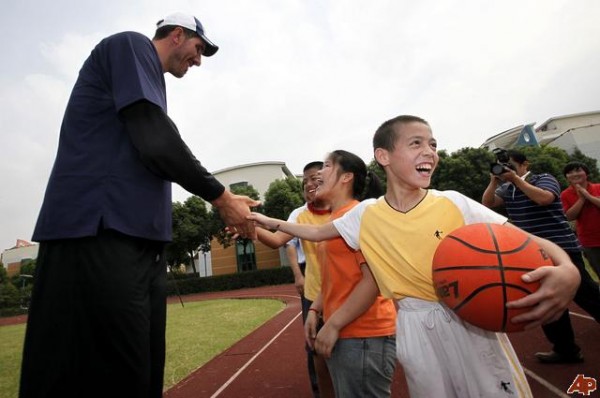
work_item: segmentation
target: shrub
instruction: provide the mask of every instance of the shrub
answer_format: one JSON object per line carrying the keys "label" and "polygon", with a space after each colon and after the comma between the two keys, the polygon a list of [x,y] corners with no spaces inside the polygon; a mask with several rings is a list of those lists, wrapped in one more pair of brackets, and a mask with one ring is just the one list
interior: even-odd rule
{"label": "shrub", "polygon": [[290,267],[277,267],[279,268],[250,271],[239,273],[206,277],[201,278],[196,274],[189,274],[185,278],[180,276],[173,279],[170,275],[168,282],[167,291],[169,296],[179,294],[183,295],[204,292],[233,290],[237,289],[273,285],[293,283],[294,279],[292,271]]}
{"label": "shrub", "polygon": [[0,286],[0,316],[10,316],[25,314],[27,310],[21,307],[23,296],[22,292],[11,283],[2,283]]}

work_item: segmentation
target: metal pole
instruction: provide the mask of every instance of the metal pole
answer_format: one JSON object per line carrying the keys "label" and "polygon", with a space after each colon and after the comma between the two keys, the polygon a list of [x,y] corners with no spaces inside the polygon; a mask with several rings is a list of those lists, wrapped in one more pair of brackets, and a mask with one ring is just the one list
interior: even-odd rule
{"label": "metal pole", "polygon": [[184,304],[178,288],[177,282],[173,273],[172,265],[171,267],[169,264],[169,268],[171,272],[172,276],[172,280],[173,280],[176,292],[182,306],[183,308],[184,306]]}

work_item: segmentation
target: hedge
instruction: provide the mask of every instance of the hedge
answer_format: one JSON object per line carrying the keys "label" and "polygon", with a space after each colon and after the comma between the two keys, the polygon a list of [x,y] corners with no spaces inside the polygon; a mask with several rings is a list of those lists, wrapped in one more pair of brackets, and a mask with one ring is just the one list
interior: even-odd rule
{"label": "hedge", "polygon": [[[204,292],[219,291],[223,291],[263,286],[286,284],[294,282],[293,274],[290,267],[279,267],[271,269],[248,271],[240,273],[206,277],[201,277],[197,274],[175,274],[169,273],[167,281],[167,296],[184,295]],[[23,298],[18,289],[11,285],[0,284],[0,317],[19,315],[27,313],[27,308],[22,306]]]}
{"label": "hedge", "polygon": [[236,289],[293,283],[294,279],[292,271],[290,267],[277,267],[277,268],[249,271],[233,274],[204,277],[200,277],[196,274],[177,275],[169,274],[167,285],[167,293],[169,297],[178,294],[183,295],[206,292],[236,290]]}

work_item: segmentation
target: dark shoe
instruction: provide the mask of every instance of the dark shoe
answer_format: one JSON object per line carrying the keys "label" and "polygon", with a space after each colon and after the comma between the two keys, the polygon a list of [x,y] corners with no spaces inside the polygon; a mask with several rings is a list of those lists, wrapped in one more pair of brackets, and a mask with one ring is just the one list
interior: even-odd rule
{"label": "dark shoe", "polygon": [[563,363],[580,363],[584,361],[583,356],[581,352],[571,355],[565,355],[552,351],[548,352],[541,352],[535,353],[535,357],[542,363],[558,364]]}

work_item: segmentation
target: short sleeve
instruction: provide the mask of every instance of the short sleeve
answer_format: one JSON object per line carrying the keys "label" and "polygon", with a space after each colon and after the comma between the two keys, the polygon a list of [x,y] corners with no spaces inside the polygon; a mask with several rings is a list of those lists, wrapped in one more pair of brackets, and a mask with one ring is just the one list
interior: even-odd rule
{"label": "short sleeve", "polygon": [[111,36],[99,44],[97,56],[101,57],[107,74],[112,93],[114,103],[118,111],[140,100],[146,100],[162,108],[166,114],[167,109],[166,98],[166,87],[161,64],[153,44],[146,36],[132,32],[126,32]]}
{"label": "short sleeve", "polygon": [[449,191],[436,191],[436,193],[444,196],[453,202],[460,210],[464,218],[465,224],[482,223],[503,224],[507,222],[507,218],[491,209],[457,191],[447,190]]}
{"label": "short sleeve", "polygon": [[340,235],[350,247],[356,250],[360,250],[359,236],[361,220],[363,213],[368,206],[376,202],[376,199],[368,199],[363,201],[346,213],[340,218],[333,220],[333,224]]}

